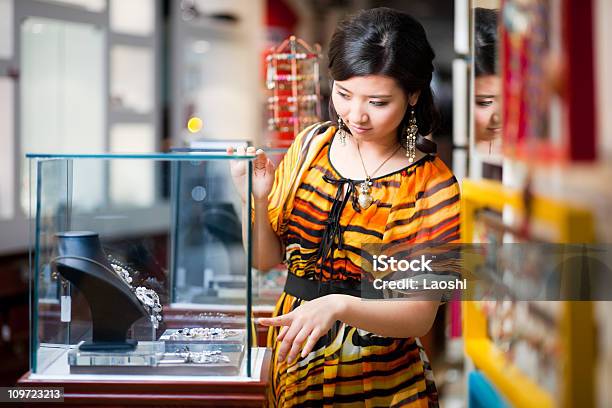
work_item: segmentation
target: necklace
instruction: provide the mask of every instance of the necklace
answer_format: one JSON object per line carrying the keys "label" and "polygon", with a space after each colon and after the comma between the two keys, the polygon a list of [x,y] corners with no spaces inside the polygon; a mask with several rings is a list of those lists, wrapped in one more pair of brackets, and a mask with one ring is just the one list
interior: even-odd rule
{"label": "necklace", "polygon": [[366,178],[359,186],[358,202],[360,207],[365,210],[372,204],[373,200],[371,193],[371,188],[373,184],[371,179],[382,167],[386,162],[392,158],[399,149],[402,146],[400,145],[373,171],[371,177],[367,171],[360,150],[359,144],[357,142],[357,149]]}

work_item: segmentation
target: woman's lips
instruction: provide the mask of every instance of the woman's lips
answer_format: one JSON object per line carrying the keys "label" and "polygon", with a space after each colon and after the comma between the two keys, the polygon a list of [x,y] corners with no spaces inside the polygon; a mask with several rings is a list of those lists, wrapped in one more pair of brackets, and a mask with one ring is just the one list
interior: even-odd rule
{"label": "woman's lips", "polygon": [[363,133],[367,132],[371,130],[371,128],[367,128],[354,125],[350,125],[351,130],[353,130],[357,133]]}

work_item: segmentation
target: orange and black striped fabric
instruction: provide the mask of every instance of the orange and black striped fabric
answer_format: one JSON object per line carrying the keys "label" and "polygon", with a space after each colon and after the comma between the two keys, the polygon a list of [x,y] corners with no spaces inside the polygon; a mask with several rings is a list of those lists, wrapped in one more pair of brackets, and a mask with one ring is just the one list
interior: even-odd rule
{"label": "orange and black striped fabric", "polygon": [[[328,256],[321,251],[322,242],[329,233],[329,220],[337,210],[338,190],[345,186],[328,181],[341,179],[341,175],[335,170],[329,159],[329,147],[336,129],[332,126],[319,136],[324,141],[315,145],[319,150],[313,157],[293,197],[285,227],[276,228],[285,246],[289,273],[315,280],[360,280],[361,249],[364,244],[442,243],[457,242],[459,238],[459,189],[455,178],[439,158],[429,155],[401,170],[373,179],[372,194],[375,201],[368,209],[357,211],[348,199],[337,218],[342,244],[331,246]],[[298,359],[291,364],[277,362],[277,344],[278,328],[270,328],[267,345],[273,349],[273,366],[269,400],[269,405],[276,407],[428,407],[437,406],[437,393],[426,354],[416,338],[400,339],[386,338],[338,322],[327,335],[322,337],[308,356]],[[275,308],[275,316],[290,312],[305,301],[283,292]],[[283,162],[276,171],[282,173],[294,170],[289,162]],[[280,190],[276,184],[271,193],[271,202],[278,198],[273,196]],[[276,174],[276,183],[285,178],[283,174]]]}

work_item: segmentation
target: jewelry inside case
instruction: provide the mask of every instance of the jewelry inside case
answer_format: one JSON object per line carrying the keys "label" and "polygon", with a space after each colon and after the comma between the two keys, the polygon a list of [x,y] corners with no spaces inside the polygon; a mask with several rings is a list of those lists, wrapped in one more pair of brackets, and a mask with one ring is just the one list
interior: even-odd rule
{"label": "jewelry inside case", "polygon": [[244,352],[244,344],[236,342],[194,342],[188,345],[162,341],[139,341],[135,350],[127,352],[92,352],[79,350],[78,346],[69,350],[68,359],[71,373],[88,374],[128,374],[173,375],[239,375]]}
{"label": "jewelry inside case", "polygon": [[201,342],[204,343],[216,342],[231,343],[243,343],[245,339],[245,329],[207,328],[198,328],[167,329],[160,337],[159,340],[164,341],[168,344],[177,345],[187,345]]}

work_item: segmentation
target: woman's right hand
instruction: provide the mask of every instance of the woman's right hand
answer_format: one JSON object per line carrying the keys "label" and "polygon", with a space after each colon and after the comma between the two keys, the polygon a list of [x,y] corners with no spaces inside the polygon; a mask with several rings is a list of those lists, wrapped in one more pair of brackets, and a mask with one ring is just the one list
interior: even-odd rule
{"label": "woman's right hand", "polygon": [[[252,189],[254,200],[267,203],[269,193],[271,192],[274,181],[274,175],[275,167],[271,160],[266,155],[264,151],[250,146],[245,149],[244,147],[238,147],[235,152],[238,155],[255,155],[253,162]],[[232,160],[230,163],[231,174],[235,185],[242,199],[243,203],[246,203],[246,191],[247,161],[241,160]],[[228,147],[226,152],[230,155],[234,155],[234,147]]]}

